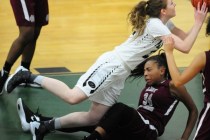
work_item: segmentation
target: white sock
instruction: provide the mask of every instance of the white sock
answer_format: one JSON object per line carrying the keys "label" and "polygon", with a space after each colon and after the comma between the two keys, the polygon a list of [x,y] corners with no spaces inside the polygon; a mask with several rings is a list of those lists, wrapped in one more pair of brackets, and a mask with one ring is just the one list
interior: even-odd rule
{"label": "white sock", "polygon": [[61,128],[61,123],[59,118],[56,118],[55,121],[55,125],[54,123],[55,127],[56,130]]}
{"label": "white sock", "polygon": [[42,85],[42,84],[44,77],[45,76],[38,75],[34,80],[33,82],[37,84]]}

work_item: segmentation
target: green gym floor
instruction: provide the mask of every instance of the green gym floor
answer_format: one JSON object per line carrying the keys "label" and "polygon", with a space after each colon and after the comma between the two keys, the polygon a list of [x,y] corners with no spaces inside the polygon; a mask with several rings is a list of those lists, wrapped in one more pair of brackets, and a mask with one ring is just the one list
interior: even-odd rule
{"label": "green gym floor", "polygon": [[[18,98],[22,98],[25,103],[34,111],[39,107],[39,112],[45,116],[50,116],[57,117],[76,111],[84,111],[89,109],[90,102],[87,100],[80,104],[76,105],[70,105],[64,102],[60,99],[51,94],[45,90],[40,88],[35,88],[17,87],[13,92],[9,94],[5,93],[0,97],[0,140],[32,140],[32,137],[30,133],[26,133],[22,131],[19,119],[16,108],[16,102]],[[169,122],[162,137],[159,137],[159,140],[178,140],[182,134],[186,124],[188,114],[187,110],[181,102],[177,108],[172,118]],[[123,91],[119,100],[120,101],[133,107],[137,107],[139,96],[140,91],[144,87],[145,83],[143,79],[133,81],[131,80],[127,80]],[[201,88],[201,78],[199,74],[198,76],[191,81],[186,86],[188,90],[195,102],[200,112],[203,105],[203,96]],[[45,136],[44,140],[81,140],[87,133],[83,132],[69,133],[54,132]],[[71,88],[74,86],[81,73],[69,73],[71,74],[48,75],[49,76],[60,80],[68,84]],[[192,139],[195,132],[195,128],[190,138],[190,140]]]}

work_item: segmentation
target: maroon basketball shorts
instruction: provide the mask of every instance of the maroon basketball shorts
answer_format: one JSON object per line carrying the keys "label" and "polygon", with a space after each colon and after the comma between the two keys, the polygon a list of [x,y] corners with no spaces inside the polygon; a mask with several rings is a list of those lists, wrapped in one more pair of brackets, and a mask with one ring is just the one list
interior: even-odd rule
{"label": "maroon basketball shorts", "polygon": [[11,5],[13,10],[17,25],[20,26],[43,26],[48,24],[49,18],[49,13],[48,0],[10,0]]}
{"label": "maroon basketball shorts", "polygon": [[198,122],[197,127],[194,138],[193,140],[210,140],[210,103],[208,102],[204,104],[204,108],[202,109],[200,113]]}

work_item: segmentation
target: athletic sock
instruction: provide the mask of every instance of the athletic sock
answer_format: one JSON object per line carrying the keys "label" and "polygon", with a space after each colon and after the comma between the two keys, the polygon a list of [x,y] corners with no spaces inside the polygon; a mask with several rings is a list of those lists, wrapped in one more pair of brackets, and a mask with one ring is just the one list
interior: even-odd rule
{"label": "athletic sock", "polygon": [[54,125],[54,129],[55,129],[58,130],[56,129],[61,129],[61,123],[59,118],[56,118],[55,121]]}
{"label": "athletic sock", "polygon": [[60,119],[58,118],[54,119],[48,121],[44,121],[44,124],[47,130],[49,131],[53,131],[61,128],[61,126]]}
{"label": "athletic sock", "polygon": [[31,74],[29,81],[32,83],[35,83],[41,85],[43,80],[44,76],[39,75]]}
{"label": "athletic sock", "polygon": [[9,73],[13,64],[10,63],[6,61],[4,65],[3,70]]}
{"label": "athletic sock", "polygon": [[22,66],[27,69],[29,70],[31,62],[27,62],[21,61],[21,66]]}

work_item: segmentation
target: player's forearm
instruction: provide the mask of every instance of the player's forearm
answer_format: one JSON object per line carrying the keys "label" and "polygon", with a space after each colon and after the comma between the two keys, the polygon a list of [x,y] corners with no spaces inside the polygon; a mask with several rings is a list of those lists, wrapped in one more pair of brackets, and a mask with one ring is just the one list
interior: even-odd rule
{"label": "player's forearm", "polygon": [[183,42],[179,44],[180,48],[181,48],[182,52],[187,53],[189,53],[191,49],[194,44],[194,42],[195,42],[198,35],[201,29],[202,25],[202,24],[197,23],[197,24],[195,23],[194,25],[183,41]]}
{"label": "player's forearm", "polygon": [[196,123],[196,122],[198,115],[198,111],[196,107],[194,107],[194,108],[189,114],[187,123],[184,133],[183,131],[182,139],[187,140],[188,140]]}

